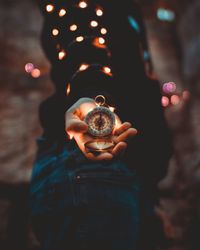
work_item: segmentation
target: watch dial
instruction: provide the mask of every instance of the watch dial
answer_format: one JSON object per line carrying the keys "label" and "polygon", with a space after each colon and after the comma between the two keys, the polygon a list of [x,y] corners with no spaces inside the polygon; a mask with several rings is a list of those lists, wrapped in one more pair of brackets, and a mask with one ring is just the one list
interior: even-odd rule
{"label": "watch dial", "polygon": [[88,125],[88,132],[92,135],[98,137],[102,137],[110,135],[112,133],[115,123],[115,117],[113,113],[108,108],[104,107],[98,107],[88,113],[85,119],[85,121]]}

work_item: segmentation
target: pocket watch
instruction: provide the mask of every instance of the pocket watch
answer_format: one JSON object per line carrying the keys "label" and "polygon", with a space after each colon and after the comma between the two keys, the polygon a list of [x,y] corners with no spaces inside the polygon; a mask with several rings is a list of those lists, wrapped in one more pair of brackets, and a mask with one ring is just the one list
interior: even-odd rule
{"label": "pocket watch", "polygon": [[114,142],[110,139],[116,123],[115,115],[110,109],[105,106],[105,97],[101,95],[100,95],[95,98],[95,100],[97,107],[95,108],[87,114],[84,120],[88,125],[88,134],[89,134],[95,139],[86,143],[85,146],[88,150],[96,152],[108,151],[114,147]]}

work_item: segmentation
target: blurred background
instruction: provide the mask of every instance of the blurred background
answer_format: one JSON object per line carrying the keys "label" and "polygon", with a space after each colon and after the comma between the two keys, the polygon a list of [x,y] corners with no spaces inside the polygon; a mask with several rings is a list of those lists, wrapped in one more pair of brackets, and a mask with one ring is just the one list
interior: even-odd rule
{"label": "blurred background", "polygon": [[[163,242],[162,250],[200,250],[198,235],[200,228],[200,135],[200,24],[200,0],[139,0],[142,10],[146,27],[148,42],[155,73],[159,80],[163,96],[161,101],[164,108],[167,121],[173,134],[174,154],[170,161],[168,173],[159,185],[162,197],[156,210],[162,221],[165,238]],[[36,151],[36,144],[35,140],[42,132],[38,118],[38,108],[41,102],[54,92],[53,85],[49,76],[50,65],[43,52],[40,45],[40,33],[43,21],[41,14],[34,0],[0,0],[0,117],[0,245],[0,250],[26,250],[41,249],[31,230],[29,216],[27,209],[27,200],[28,184],[30,179],[32,167]]]}

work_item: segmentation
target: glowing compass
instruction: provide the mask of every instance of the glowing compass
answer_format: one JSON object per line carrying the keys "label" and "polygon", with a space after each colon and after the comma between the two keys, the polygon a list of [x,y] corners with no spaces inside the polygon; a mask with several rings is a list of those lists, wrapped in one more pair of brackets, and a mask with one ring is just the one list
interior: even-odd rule
{"label": "glowing compass", "polygon": [[100,95],[95,98],[96,103],[98,107],[95,108],[87,114],[84,120],[88,125],[88,133],[95,138],[93,139],[95,140],[90,141],[85,144],[85,147],[91,151],[102,152],[100,151],[105,151],[109,149],[113,148],[114,144],[109,138],[111,137],[113,130],[115,126],[115,114],[108,108],[103,106],[105,103],[105,97]]}

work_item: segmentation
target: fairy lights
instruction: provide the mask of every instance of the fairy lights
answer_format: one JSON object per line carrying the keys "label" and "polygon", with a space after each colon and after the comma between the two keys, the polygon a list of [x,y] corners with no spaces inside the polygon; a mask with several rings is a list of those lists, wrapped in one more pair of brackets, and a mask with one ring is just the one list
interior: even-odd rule
{"label": "fairy lights", "polygon": [[59,30],[55,28],[55,29],[52,30],[52,34],[53,36],[57,36],[59,34]]}
{"label": "fairy lights", "polygon": [[77,43],[78,42],[82,42],[84,39],[84,37],[82,36],[80,36],[76,38]]}
{"label": "fairy lights", "polygon": [[105,44],[105,39],[103,37],[99,37],[98,40],[100,45],[101,43],[101,45]]}
{"label": "fairy lights", "polygon": [[52,13],[54,9],[54,5],[50,4],[49,4],[47,5],[46,6],[46,11],[50,13],[51,11]]}
{"label": "fairy lights", "polygon": [[66,91],[66,95],[68,96],[69,95],[71,91],[71,87],[70,82],[67,86]]}
{"label": "fairy lights", "polygon": [[79,71],[83,71],[87,69],[88,69],[89,65],[87,64],[81,64],[80,68],[79,66]]}
{"label": "fairy lights", "polygon": [[67,53],[63,50],[59,52],[58,55],[59,60],[63,60],[65,58],[66,54]]}
{"label": "fairy lights", "polygon": [[63,8],[61,10],[60,8],[59,15],[61,17],[62,17],[66,15],[67,11]]}
{"label": "fairy lights", "polygon": [[92,44],[96,47],[104,49],[106,48],[105,41],[105,39],[101,37],[96,37],[93,41],[93,43]]}
{"label": "fairy lights", "polygon": [[93,19],[90,23],[90,26],[93,27],[97,27],[98,26],[98,22],[94,20]]}
{"label": "fairy lights", "polygon": [[88,4],[86,3],[88,2],[83,1],[79,2],[78,6],[81,8],[87,8]]}
{"label": "fairy lights", "polygon": [[70,31],[76,31],[78,28],[79,27],[75,24],[73,24],[69,27]]}
{"label": "fairy lights", "polygon": [[100,33],[101,31],[102,36],[103,35],[107,34],[107,29],[105,28],[101,28]]}
{"label": "fairy lights", "polygon": [[98,9],[100,8],[96,9],[96,15],[98,16],[102,16],[103,14],[103,13],[102,9]]}
{"label": "fairy lights", "polygon": [[110,76],[112,76],[111,68],[110,68],[106,66],[104,67],[103,67],[102,71],[106,74]]}

